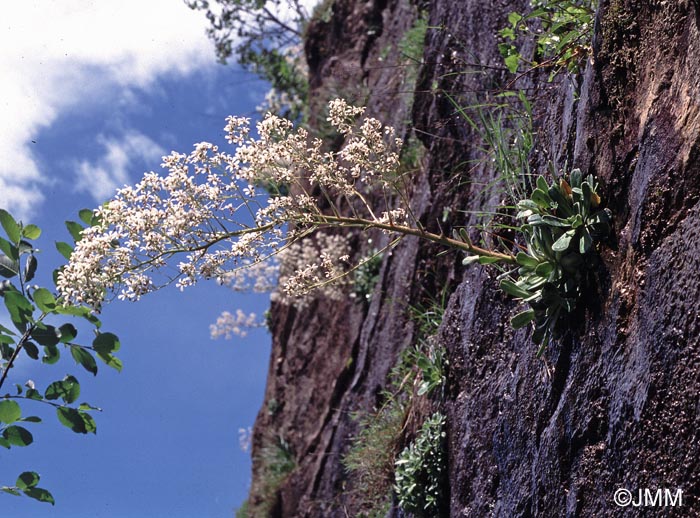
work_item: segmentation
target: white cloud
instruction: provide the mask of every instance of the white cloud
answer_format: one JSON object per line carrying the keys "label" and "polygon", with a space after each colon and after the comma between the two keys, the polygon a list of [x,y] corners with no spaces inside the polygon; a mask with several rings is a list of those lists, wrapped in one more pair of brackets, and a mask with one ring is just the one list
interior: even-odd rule
{"label": "white cloud", "polygon": [[186,75],[206,67],[215,67],[212,45],[203,33],[207,23],[201,13],[193,12],[180,0],[131,0],[109,1],[72,0],[52,1],[23,0],[4,5],[0,33],[0,181],[0,205],[27,216],[31,206],[42,199],[38,188],[51,171],[42,171],[33,151],[31,142],[42,128],[49,127],[62,112],[97,102],[110,103],[115,87],[144,88],[165,74]]}
{"label": "white cloud", "polygon": [[98,143],[104,148],[105,154],[94,163],[84,160],[79,163],[77,168],[78,180],[77,190],[89,192],[97,203],[102,203],[112,196],[117,188],[121,187],[130,181],[129,172],[137,159],[153,163],[160,159],[165,154],[165,150],[148,137],[132,129],[120,138],[107,138],[101,135],[97,139]]}

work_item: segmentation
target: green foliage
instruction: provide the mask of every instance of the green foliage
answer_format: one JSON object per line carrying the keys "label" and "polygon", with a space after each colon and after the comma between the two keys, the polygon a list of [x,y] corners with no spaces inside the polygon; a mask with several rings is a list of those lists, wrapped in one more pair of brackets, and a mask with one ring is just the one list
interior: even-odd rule
{"label": "green foliage", "polygon": [[403,57],[408,59],[417,63],[421,63],[423,58],[425,39],[428,27],[428,13],[422,11],[409,30],[405,32],[398,44],[399,51]]}
{"label": "green foliage", "polygon": [[245,500],[237,510],[236,509],[235,516],[237,518],[251,518],[251,516],[249,508],[249,501]]}
{"label": "green foliage", "polygon": [[[499,31],[504,43],[499,44],[499,49],[504,59],[505,64],[511,73],[516,73],[522,61],[533,67],[547,66],[552,68],[550,79],[561,70],[575,71],[579,69],[583,61],[591,52],[591,42],[596,4],[596,0],[531,0],[532,11],[526,14],[511,12],[508,17],[509,26]],[[519,52],[514,43],[520,34],[534,36],[537,46],[537,54],[533,62],[527,62]]]}
{"label": "green foliage", "polygon": [[[277,50],[289,44],[290,40],[298,40],[301,35],[300,31],[307,22],[308,16],[300,2],[277,0],[216,0],[212,2],[205,0],[185,0],[190,8],[204,11],[211,25],[207,30],[207,35],[214,41],[217,58],[224,64],[236,52],[239,64],[248,65],[257,63],[263,52],[270,49]],[[289,7],[292,20],[285,20],[277,15],[281,6]],[[213,8],[209,7],[212,3],[218,5]]]}
{"label": "green foliage", "polygon": [[358,423],[358,432],[352,440],[351,446],[343,459],[343,463],[349,475],[361,515],[366,517],[385,516],[382,513],[391,502],[394,464],[403,432],[409,406],[405,394],[399,391],[396,395],[389,392],[384,392],[385,402],[378,410],[365,414],[358,414],[354,416]]}
{"label": "green foliage", "polygon": [[358,432],[353,438],[343,461],[352,483],[354,498],[360,510],[359,517],[376,518],[385,516],[391,504],[394,483],[395,465],[408,418],[417,397],[426,396],[436,389],[445,386],[444,366],[446,362],[443,348],[436,345],[432,338],[441,322],[446,296],[446,291],[438,299],[432,299],[419,310],[414,306],[410,309],[418,324],[418,344],[404,352],[389,375],[389,388],[382,393],[384,403],[373,412],[355,414],[354,418],[358,424]]}
{"label": "green foliage", "polygon": [[441,506],[445,501],[444,494],[446,471],[445,440],[446,435],[444,430],[445,418],[441,413],[435,413],[426,420],[419,431],[415,440],[401,452],[395,463],[395,490],[400,508],[404,511],[420,517],[430,517],[439,516],[443,510]]}
{"label": "green foliage", "polygon": [[596,191],[597,186],[591,174],[584,178],[580,170],[573,169],[568,182],[563,178],[549,185],[542,176],[537,179],[537,185],[530,198],[519,201],[517,218],[527,220],[520,228],[526,242],[526,249],[516,255],[518,279],[502,279],[500,286],[503,291],[528,303],[531,308],[513,317],[511,323],[515,328],[523,327],[534,320],[533,341],[540,345],[539,356],[552,337],[557,338],[567,326],[564,316],[574,311],[586,285],[588,270],[596,263],[597,257],[595,244],[608,236],[611,226],[612,215],[609,209],[598,209],[601,201]]}
{"label": "green foliage", "polygon": [[497,181],[488,187],[504,185],[509,198],[515,200],[524,198],[526,194],[525,187],[531,175],[529,156],[535,144],[535,134],[532,123],[532,105],[523,91],[508,90],[499,94],[496,99],[470,106],[463,106],[454,98],[446,93],[447,97],[459,115],[465,120],[481,139],[484,160],[490,162],[499,174]]}
{"label": "green foliage", "polygon": [[333,13],[333,8],[335,4],[335,0],[322,0],[321,2],[317,3],[313,10],[312,17],[313,20],[317,20],[324,23],[328,23],[331,21]]}
{"label": "green foliage", "polygon": [[291,446],[281,435],[267,439],[258,456],[258,478],[260,485],[258,492],[259,499],[247,501],[242,516],[268,516],[277,498],[277,491],[297,465]]}
{"label": "green foliage", "polygon": [[437,297],[428,296],[423,303],[409,306],[409,317],[416,326],[416,340],[415,345],[404,352],[394,375],[403,377],[408,375],[411,370],[416,373],[414,385],[417,385],[417,396],[429,395],[436,389],[443,389],[446,380],[445,369],[447,361],[443,347],[439,345],[435,337],[443,319],[448,295],[448,291],[446,286]]}
{"label": "green foliage", "polygon": [[447,301],[449,293],[446,285],[437,296],[427,295],[422,302],[417,303],[408,307],[408,315],[410,319],[416,326],[416,342],[420,346],[429,338],[436,334],[443,320]]}
{"label": "green foliage", "polygon": [[54,499],[50,492],[45,489],[37,487],[40,477],[36,472],[24,472],[19,475],[14,486],[4,486],[0,487],[0,490],[6,493],[18,496],[22,494],[41,502],[47,502],[53,505],[55,504]]}
{"label": "green foliage", "polygon": [[447,360],[445,356],[444,348],[435,344],[434,341],[425,341],[423,347],[417,346],[409,350],[410,361],[419,369],[421,376],[418,386],[417,393],[418,396],[428,395],[436,389],[442,389],[446,381],[444,369]]}
{"label": "green foliage", "polygon": [[[119,371],[122,363],[112,354],[119,349],[119,341],[115,334],[100,332],[101,322],[87,307],[67,306],[49,289],[30,284],[37,272],[39,250],[32,242],[42,235],[39,227],[18,222],[6,211],[0,208],[0,223],[7,238],[0,237],[0,275],[6,279],[0,283],[0,294],[15,331],[0,325],[0,389],[8,382],[13,366],[22,353],[32,360],[52,365],[60,360],[61,350],[69,350],[73,359],[91,374],[96,375],[98,370],[96,358]],[[58,421],[77,434],[96,433],[96,424],[90,412],[100,410],[87,403],[77,403],[81,393],[79,380],[69,373],[63,379],[50,382],[42,393],[32,380],[22,384],[14,383],[14,389],[0,396],[0,446],[6,448],[30,446],[34,440],[30,431],[22,425],[29,423],[41,423],[41,418],[31,415],[24,417],[21,403],[47,405],[55,408]],[[40,475],[30,471],[21,474],[14,486],[2,486],[0,490],[13,495],[24,495],[42,502],[55,503],[50,491],[37,487]],[[55,325],[49,320],[76,317],[90,324],[94,329],[94,338],[91,346],[75,343],[79,330],[70,322]],[[75,242],[80,240],[83,225],[73,222],[65,223]],[[73,247],[66,243],[57,243],[58,251],[69,258]],[[91,211],[81,211],[81,219],[89,224],[95,221]]]}
{"label": "green foliage", "polygon": [[[287,111],[277,113],[294,121],[302,115],[300,111],[308,95],[308,81],[303,71],[305,67],[303,53],[301,46],[301,36],[309,17],[302,3],[297,0],[216,0],[212,2],[205,0],[185,0],[191,9],[204,11],[210,23],[207,33],[215,45],[216,54],[220,62],[225,64],[234,54],[238,63],[260,75],[264,79],[270,82],[274,90],[288,94],[289,98],[298,100],[287,103]],[[288,19],[281,16],[282,11],[288,14]]]}

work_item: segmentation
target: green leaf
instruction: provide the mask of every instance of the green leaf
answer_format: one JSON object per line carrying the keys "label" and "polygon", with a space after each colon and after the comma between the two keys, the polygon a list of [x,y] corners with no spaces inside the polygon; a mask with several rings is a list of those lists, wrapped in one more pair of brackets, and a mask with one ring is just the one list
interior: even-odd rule
{"label": "green leaf", "polygon": [[508,21],[512,26],[516,26],[521,19],[522,21],[523,16],[519,13],[515,12],[511,12],[508,16]]}
{"label": "green leaf", "polygon": [[19,251],[17,247],[5,239],[0,236],[0,251],[1,251],[10,258],[15,260],[19,259]]}
{"label": "green leaf", "polygon": [[12,331],[6,327],[0,324],[0,332],[15,336],[16,334]]}
{"label": "green leaf", "polygon": [[544,278],[548,278],[551,273],[554,269],[554,264],[547,262],[539,264],[535,270],[536,275]]}
{"label": "green leaf", "polygon": [[32,297],[37,305],[43,312],[47,313],[51,313],[55,311],[57,306],[57,303],[54,297],[49,290],[43,288],[39,288],[32,293]]}
{"label": "green leaf", "polygon": [[563,219],[548,215],[542,216],[542,221],[546,224],[552,227],[559,227],[566,228],[572,226],[572,222],[568,220]]}
{"label": "green leaf", "polygon": [[78,332],[74,325],[68,323],[62,325],[58,328],[59,334],[59,338],[61,343],[69,343],[77,337]]}
{"label": "green leaf", "polygon": [[558,252],[564,252],[569,248],[571,241],[574,237],[576,232],[575,230],[569,230],[563,234],[554,242],[552,246],[552,250]]}
{"label": "green leaf", "polygon": [[23,427],[13,425],[8,427],[2,432],[2,436],[12,445],[18,446],[22,447],[30,445],[33,441],[33,437],[31,433]]}
{"label": "green leaf", "polygon": [[36,416],[27,416],[29,417],[19,419],[19,421],[26,422],[36,423],[40,423],[42,421],[41,418],[40,418]]}
{"label": "green leaf", "polygon": [[110,367],[113,368],[119,372],[121,372],[123,365],[120,359],[112,355],[108,354],[104,354],[98,353],[98,357]]}
{"label": "green leaf", "polygon": [[22,490],[28,489],[36,486],[40,480],[40,476],[35,472],[22,472],[17,479],[15,486],[19,489]]}
{"label": "green leaf", "polygon": [[96,316],[92,314],[90,308],[82,306],[74,306],[66,305],[68,306],[58,305],[56,311],[57,314],[61,314],[66,315],[82,317],[89,322],[99,329],[102,325],[100,320]]}
{"label": "green leaf", "polygon": [[586,254],[593,244],[593,240],[591,235],[588,230],[584,228],[582,232],[581,237],[579,244],[579,250],[581,254]]}
{"label": "green leaf", "polygon": [[18,251],[20,254],[31,253],[34,251],[34,246],[33,248],[32,244],[25,240],[20,240],[18,247]]}
{"label": "green leaf", "polygon": [[30,389],[32,388],[28,389],[26,393],[26,398],[39,401],[43,400],[43,399],[42,395],[35,389]]}
{"label": "green leaf", "polygon": [[466,266],[479,262],[480,257],[475,255],[471,256],[468,256],[463,259],[462,264]]}
{"label": "green leaf", "polygon": [[573,211],[569,199],[562,194],[560,190],[559,186],[553,185],[548,192],[549,197],[557,204],[557,214],[563,217],[567,218],[573,215]]}
{"label": "green leaf", "polygon": [[523,252],[519,252],[516,256],[516,261],[519,265],[531,268],[535,268],[538,266],[539,262],[537,259]]}
{"label": "green leaf", "polygon": [[0,275],[8,279],[18,275],[19,271],[19,262],[15,260],[10,259],[7,255],[3,254],[0,257]]}
{"label": "green leaf", "polygon": [[55,244],[56,248],[61,255],[67,260],[70,260],[70,257],[73,251],[73,247],[67,243],[63,242],[56,242]]}
{"label": "green leaf", "polygon": [[97,335],[92,344],[93,348],[100,354],[107,354],[118,351],[120,348],[120,342],[117,336],[113,333],[105,332]]}
{"label": "green leaf", "polygon": [[548,209],[551,205],[552,201],[550,197],[546,191],[539,190],[539,188],[534,190],[531,196],[531,200],[537,204],[541,208]]}
{"label": "green leaf", "polygon": [[71,349],[71,354],[76,362],[83,366],[86,370],[96,376],[98,369],[94,357],[88,352],[82,348],[78,346],[72,346]]}
{"label": "green leaf", "polygon": [[536,187],[543,192],[546,193],[549,191],[550,186],[542,175],[539,175],[536,180]]}
{"label": "green leaf", "polygon": [[49,325],[39,324],[31,331],[31,337],[38,342],[41,346],[54,346],[59,343],[59,337],[56,328]]}
{"label": "green leaf", "polygon": [[18,403],[11,400],[5,399],[0,402],[0,422],[7,424],[10,424],[17,421],[21,416],[21,409]]}
{"label": "green leaf", "polygon": [[38,263],[36,257],[31,253],[27,258],[25,265],[24,276],[24,283],[30,282],[34,278]]}
{"label": "green leaf", "polygon": [[470,245],[472,244],[472,242],[466,229],[462,227],[462,228],[459,229],[459,238],[464,242]]}
{"label": "green leaf", "polygon": [[482,265],[492,264],[501,261],[501,259],[493,257],[484,256],[480,256],[478,262]]}
{"label": "green leaf", "polygon": [[41,234],[41,229],[37,226],[33,224],[30,224],[22,228],[22,236],[27,239],[34,240],[38,239]]}
{"label": "green leaf", "polygon": [[74,241],[77,243],[82,237],[83,226],[76,222],[72,221],[66,221],[65,224]]}
{"label": "green leaf", "polygon": [[56,313],[63,315],[76,316],[85,318],[90,312],[88,308],[81,306],[74,306],[68,305],[64,306],[59,304],[56,309]]}
{"label": "green leaf", "polygon": [[515,53],[508,55],[504,60],[505,65],[509,72],[513,74],[517,72],[520,59],[520,54],[516,52]]}
{"label": "green leaf", "polygon": [[570,176],[570,182],[569,182],[572,188],[581,187],[582,179],[582,173],[580,169],[576,168],[571,171]]}
{"label": "green leaf", "polygon": [[96,433],[96,426],[93,418],[87,413],[68,407],[58,407],[57,412],[58,418],[61,423],[76,433]]}
{"label": "green leaf", "polygon": [[27,298],[17,291],[9,291],[4,294],[4,301],[10,315],[12,321],[20,332],[25,332],[28,323],[32,321],[32,315],[34,308]]}
{"label": "green leaf", "polygon": [[514,316],[511,320],[511,324],[515,329],[519,329],[525,326],[531,322],[535,317],[535,313],[533,309],[529,309]]}
{"label": "green leaf", "polygon": [[0,223],[5,231],[8,238],[11,242],[16,244],[20,242],[21,237],[21,233],[20,228],[18,224],[10,214],[5,210],[0,208]]}
{"label": "green leaf", "polygon": [[29,357],[35,360],[37,360],[39,356],[39,352],[38,348],[33,342],[27,341],[26,340],[23,347],[25,351]]}
{"label": "green leaf", "polygon": [[60,353],[56,345],[45,345],[44,348],[44,355],[42,358],[42,363],[49,364],[54,364],[58,361],[60,357]]}
{"label": "green leaf", "polygon": [[87,225],[90,226],[94,225],[93,224],[93,211],[89,209],[81,209],[78,214],[80,219]]}
{"label": "green leaf", "polygon": [[41,488],[34,487],[24,491],[25,495],[38,501],[50,503],[51,505],[55,505],[55,501],[53,496],[48,490]]}
{"label": "green leaf", "polygon": [[517,204],[517,208],[522,211],[528,211],[526,210],[535,211],[539,210],[539,205],[532,200],[528,199],[523,199],[525,200],[520,200]]}
{"label": "green leaf", "polygon": [[504,279],[500,282],[500,288],[505,292],[515,297],[524,299],[529,298],[532,294],[526,290],[521,288],[511,281]]}
{"label": "green leaf", "polygon": [[80,392],[80,385],[77,379],[71,375],[68,375],[62,380],[51,383],[45,392],[45,398],[49,400],[54,400],[59,398],[63,399],[69,405],[78,399]]}
{"label": "green leaf", "polygon": [[[22,495],[18,491],[13,488],[5,486],[1,486],[3,487],[0,487],[0,491],[17,496],[21,496]],[[0,445],[4,445],[1,443],[0,441]]]}

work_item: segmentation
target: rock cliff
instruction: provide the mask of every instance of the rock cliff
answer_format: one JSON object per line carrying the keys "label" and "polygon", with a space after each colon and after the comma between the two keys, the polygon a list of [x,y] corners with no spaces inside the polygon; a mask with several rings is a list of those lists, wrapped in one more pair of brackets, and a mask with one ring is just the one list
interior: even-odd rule
{"label": "rock cliff", "polygon": [[[597,175],[602,199],[614,216],[614,235],[602,249],[593,284],[569,332],[537,358],[528,329],[513,330],[509,323],[517,304],[499,291],[495,268],[461,266],[461,256],[409,237],[384,256],[370,302],[329,302],[319,298],[307,307],[272,306],[273,347],[264,405],[255,424],[253,481],[250,503],[273,498],[266,512],[273,516],[361,516],[355,482],[342,461],[359,429],[357,416],[380,406],[392,369],[421,332],[410,310],[445,294],[446,305],[436,340],[447,352],[446,382],[443,394],[421,399],[406,419],[401,447],[410,441],[422,419],[437,409],[446,415],[447,467],[444,514],[457,517],[504,517],[700,516],[700,240],[700,6],[693,0],[601,0],[596,13],[591,56],[579,73],[560,74],[549,83],[546,70],[515,76],[504,69],[496,32],[508,25],[508,13],[530,9],[526,1],[439,0],[415,4],[404,0],[336,0],[307,30],[305,43],[311,82],[311,127],[324,128],[324,102],[338,96],[368,107],[368,113],[397,128],[418,151],[411,189],[413,209],[429,229],[450,232],[450,224],[473,227],[484,221],[480,213],[504,203],[504,191],[489,188],[501,174],[485,156],[483,139],[454,106],[473,104],[506,87],[525,90],[533,105],[532,119],[539,146],[529,156],[533,171],[545,171],[548,162]],[[271,436],[283,439],[295,466],[271,495],[263,489],[261,452]],[[683,489],[683,507],[616,507],[612,496],[619,489]],[[407,50],[406,36],[421,18],[428,23],[417,56]],[[536,51],[526,38],[519,42],[522,55]],[[355,246],[366,253],[372,246],[357,234]],[[394,500],[387,514],[402,516]]]}

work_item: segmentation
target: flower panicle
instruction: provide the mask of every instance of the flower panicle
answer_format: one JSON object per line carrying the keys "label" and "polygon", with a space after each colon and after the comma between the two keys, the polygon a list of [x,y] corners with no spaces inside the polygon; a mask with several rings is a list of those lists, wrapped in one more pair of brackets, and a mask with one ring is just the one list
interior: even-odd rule
{"label": "flower panicle", "polygon": [[[334,204],[349,206],[362,225],[377,223],[405,224],[410,210],[390,205],[400,199],[396,180],[401,142],[394,129],[364,115],[365,108],[352,106],[340,98],[329,102],[329,121],[346,142],[338,152],[326,151],[322,142],[283,118],[268,113],[256,126],[258,138],[252,138],[249,118],[229,116],[224,127],[226,142],[236,148],[230,153],[209,142],[197,142],[189,154],[173,152],[162,158],[163,175],[148,171],[137,184],[120,188],[112,199],[96,210],[100,223],[85,230],[67,265],[58,275],[58,287],[67,303],[85,304],[98,308],[107,294],[114,293],[119,299],[134,300],[173,281],[180,290],[209,278],[255,289],[277,285],[281,292],[276,296],[288,300],[295,296],[303,298],[313,286],[321,286],[326,296],[339,297],[345,283],[343,272],[352,256],[347,236],[326,230],[339,210]],[[383,192],[379,206],[369,205],[367,194],[377,188]],[[322,192],[323,203],[319,203],[318,192]],[[314,239],[303,239],[315,231]],[[248,271],[247,277],[235,272]]]}

